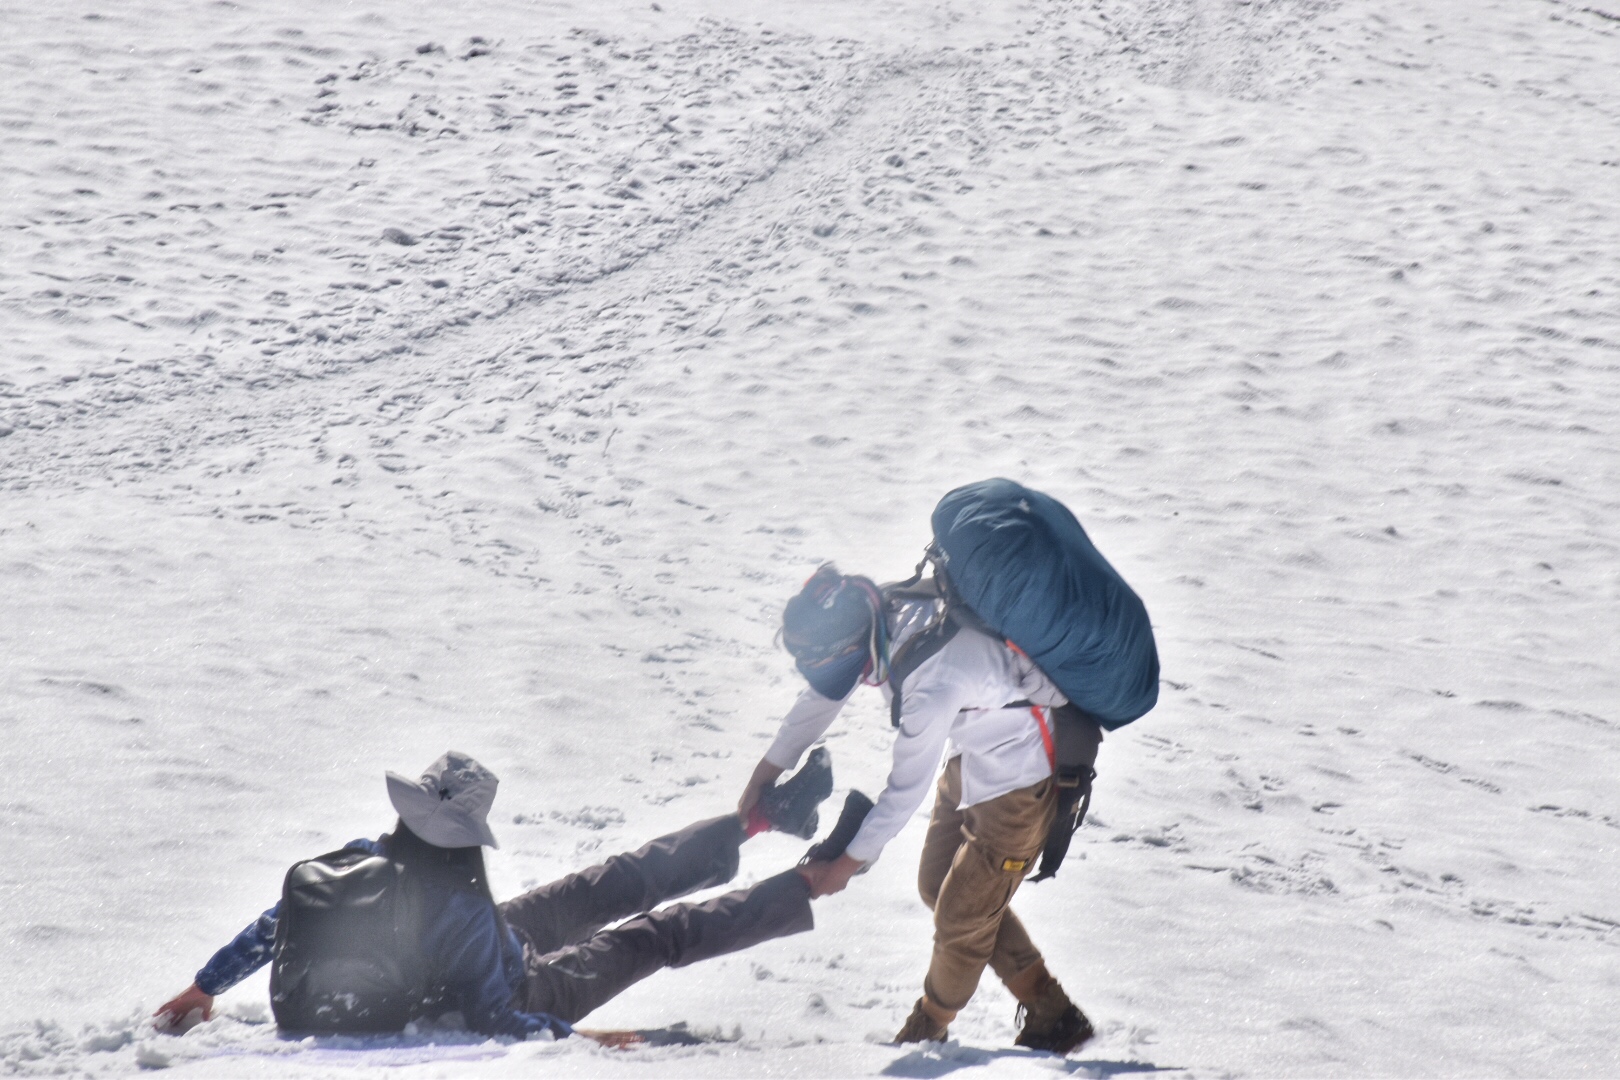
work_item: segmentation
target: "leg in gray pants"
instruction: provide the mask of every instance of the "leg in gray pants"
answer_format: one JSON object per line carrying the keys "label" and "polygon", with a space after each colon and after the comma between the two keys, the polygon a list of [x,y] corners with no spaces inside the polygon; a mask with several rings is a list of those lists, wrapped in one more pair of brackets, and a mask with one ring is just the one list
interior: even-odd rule
{"label": "leg in gray pants", "polygon": [[[656,840],[634,853],[615,856],[598,866],[534,890],[500,906],[503,917],[526,943],[525,1007],[575,1022],[653,971],[690,964],[813,928],[808,885],[797,872],[787,871],[754,886],[699,904],[679,904],[653,911],[659,903],[728,881],[736,874],[744,832],[738,817],[728,816],[697,824]],[[607,931],[601,928],[631,916],[640,916]]]}

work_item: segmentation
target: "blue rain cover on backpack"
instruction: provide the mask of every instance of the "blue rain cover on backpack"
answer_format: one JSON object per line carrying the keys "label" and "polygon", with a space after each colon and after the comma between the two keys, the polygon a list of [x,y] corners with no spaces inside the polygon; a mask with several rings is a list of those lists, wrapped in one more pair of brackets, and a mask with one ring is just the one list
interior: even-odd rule
{"label": "blue rain cover on backpack", "polygon": [[1112,731],[1153,709],[1158,695],[1159,665],[1150,620],[1142,602],[1093,545],[1076,519],[1059,501],[1009,480],[993,479],[954,489],[940,501],[930,520],[951,590],[990,628],[1022,649],[1075,705]]}

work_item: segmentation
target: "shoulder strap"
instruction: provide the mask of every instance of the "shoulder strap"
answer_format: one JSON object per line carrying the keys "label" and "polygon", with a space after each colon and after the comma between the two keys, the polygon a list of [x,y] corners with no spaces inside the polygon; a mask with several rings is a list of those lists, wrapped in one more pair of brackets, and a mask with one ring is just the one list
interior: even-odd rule
{"label": "shoulder strap", "polygon": [[887,583],[880,586],[880,592],[884,599],[893,603],[911,600],[940,600],[943,595],[935,579],[931,577],[918,580]]}
{"label": "shoulder strap", "polygon": [[943,616],[911,637],[890,662],[889,681],[892,693],[890,710],[892,726],[899,727],[902,710],[903,682],[926,661],[940,651],[955,635],[961,627],[948,607]]}

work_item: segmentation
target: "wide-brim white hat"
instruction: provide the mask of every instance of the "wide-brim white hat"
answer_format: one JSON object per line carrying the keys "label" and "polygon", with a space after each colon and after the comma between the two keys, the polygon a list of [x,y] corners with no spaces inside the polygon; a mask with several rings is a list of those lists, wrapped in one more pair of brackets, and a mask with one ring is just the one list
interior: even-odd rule
{"label": "wide-brim white hat", "polygon": [[448,751],[427,768],[418,780],[411,780],[395,772],[385,773],[389,798],[405,825],[422,840],[437,847],[454,848],[480,846],[499,847],[486,819],[499,786],[496,776],[468,755],[455,751]]}

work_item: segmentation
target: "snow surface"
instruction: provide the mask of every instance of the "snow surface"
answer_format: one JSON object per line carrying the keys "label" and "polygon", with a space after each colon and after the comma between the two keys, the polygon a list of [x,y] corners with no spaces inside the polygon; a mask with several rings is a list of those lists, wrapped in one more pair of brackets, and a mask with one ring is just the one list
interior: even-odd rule
{"label": "snow surface", "polygon": [[[5,856],[0,871],[0,1062],[23,1076],[168,1067],[189,1075],[938,1076],[1620,1075],[1620,677],[1620,78],[1620,7],[1577,0],[939,0],[335,3],[63,2],[0,9],[0,758]],[[941,1050],[885,1046],[919,992],[931,927],[913,886],[917,822],[848,893],[817,903],[817,932],[649,980],[591,1018],[598,1027],[689,1027],[712,1041],[623,1052],[440,1032],[373,1042],[279,1040],[267,1022],[262,975],[221,999],[224,1017],[178,1041],[153,1036],[142,1019],[274,896],[290,861],[390,826],[382,770],[415,771],[449,746],[473,753],[503,777],[491,874],[502,897],[731,805],[797,685],[772,636],[781,603],[821,558],[890,578],[909,571],[945,489],[1000,474],[1063,497],[1154,613],[1166,677],[1159,709],[1106,742],[1094,812],[1060,878],[1022,891],[1016,905],[1101,1036],[1069,1061],[1011,1050],[1013,1002],[986,983]],[[889,731],[870,693],[829,736],[840,787],[881,788]],[[745,848],[743,881],[787,866],[803,846],[771,835]]]}

